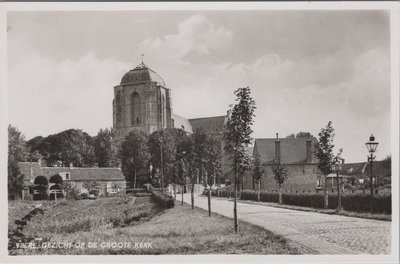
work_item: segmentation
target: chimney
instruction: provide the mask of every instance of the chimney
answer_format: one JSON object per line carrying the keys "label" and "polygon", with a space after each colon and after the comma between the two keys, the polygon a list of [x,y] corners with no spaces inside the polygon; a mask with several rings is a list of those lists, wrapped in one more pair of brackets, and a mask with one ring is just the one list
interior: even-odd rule
{"label": "chimney", "polygon": [[37,162],[40,167],[41,165],[41,158],[38,158]]}
{"label": "chimney", "polygon": [[275,148],[275,160],[277,161],[281,159],[281,154],[280,141],[278,137],[280,135],[277,133],[276,132]]}
{"label": "chimney", "polygon": [[308,137],[306,141],[306,163],[312,163],[312,157],[311,144],[310,133],[308,133]]}
{"label": "chimney", "polygon": [[73,166],[73,164],[74,163],[70,162],[69,166],[72,170]]}

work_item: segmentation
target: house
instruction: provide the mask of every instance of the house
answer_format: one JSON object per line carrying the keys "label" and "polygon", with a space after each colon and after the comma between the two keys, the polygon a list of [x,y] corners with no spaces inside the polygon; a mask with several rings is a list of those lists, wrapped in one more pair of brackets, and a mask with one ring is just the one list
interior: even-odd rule
{"label": "house", "polygon": [[93,167],[89,168],[77,167],[73,167],[72,164],[68,167],[42,167],[40,161],[36,162],[19,162],[19,167],[24,179],[24,189],[22,193],[22,198],[24,199],[30,196],[32,197],[36,194],[43,194],[45,196],[55,192],[64,193],[65,184],[67,183],[76,188],[79,194],[89,192],[89,189],[96,189],[99,195],[110,195],[118,193],[125,193],[126,185],[126,181],[120,168],[103,168]]}
{"label": "house", "polygon": [[[253,151],[253,158],[259,157],[262,166],[263,176],[261,177],[260,186],[262,190],[277,191],[279,187],[274,178],[273,168],[276,160],[280,160],[281,164],[285,166],[288,172],[288,176],[282,187],[283,192],[317,192],[323,189],[323,176],[318,172],[317,165],[317,160],[313,153],[314,149],[315,139],[301,137],[293,138],[279,138],[277,133],[277,138],[256,138]],[[246,174],[244,181],[244,189],[253,189],[252,171]]]}

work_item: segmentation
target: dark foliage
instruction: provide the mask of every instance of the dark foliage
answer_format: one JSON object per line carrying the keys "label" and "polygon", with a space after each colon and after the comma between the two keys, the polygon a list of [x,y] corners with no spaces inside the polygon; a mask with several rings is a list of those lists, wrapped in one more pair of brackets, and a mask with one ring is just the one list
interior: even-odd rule
{"label": "dark foliage", "polygon": [[174,201],[173,197],[166,195],[156,191],[152,191],[152,197],[156,203],[160,206],[164,208],[173,208],[174,206]]}

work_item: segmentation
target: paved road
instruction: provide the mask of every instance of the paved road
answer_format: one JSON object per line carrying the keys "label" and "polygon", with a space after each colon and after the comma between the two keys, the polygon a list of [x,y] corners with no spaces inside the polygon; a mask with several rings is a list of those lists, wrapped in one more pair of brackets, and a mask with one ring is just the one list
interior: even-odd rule
{"label": "paved road", "polygon": [[[304,254],[390,254],[391,222],[350,217],[292,210],[255,204],[238,203],[238,219],[252,224],[257,225],[281,235],[299,245]],[[212,212],[233,218],[233,202],[223,198],[212,198]],[[195,206],[204,209],[208,210],[207,197],[201,196],[195,196]],[[184,201],[190,204],[190,194],[184,194]]]}

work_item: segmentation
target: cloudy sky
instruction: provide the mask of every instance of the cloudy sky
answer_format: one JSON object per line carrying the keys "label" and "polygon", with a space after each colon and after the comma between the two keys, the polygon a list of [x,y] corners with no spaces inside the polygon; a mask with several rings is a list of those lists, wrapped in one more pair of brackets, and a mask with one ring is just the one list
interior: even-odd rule
{"label": "cloudy sky", "polygon": [[315,135],[331,120],[336,131],[336,145],[344,149],[343,156],[347,162],[365,161],[367,154],[365,143],[372,132],[380,143],[377,155],[380,160],[390,153],[390,47],[389,14],[385,11],[163,11],[86,12],[8,12],[8,103],[9,122],[20,129],[28,139],[38,135],[46,136],[70,128],[80,128],[92,135],[96,134],[99,129],[112,126],[112,109],[113,87],[119,84],[123,74],[139,64],[143,52],[145,64],[161,75],[172,92],[173,112],[188,118],[225,115],[229,104],[234,102],[233,91],[239,87],[250,86],[257,106],[253,137],[274,137],[277,132],[283,137],[301,131],[308,131]]}

